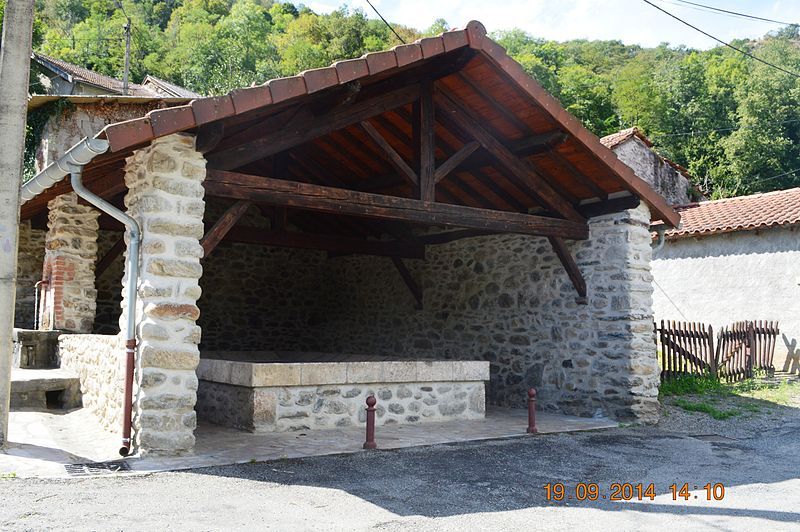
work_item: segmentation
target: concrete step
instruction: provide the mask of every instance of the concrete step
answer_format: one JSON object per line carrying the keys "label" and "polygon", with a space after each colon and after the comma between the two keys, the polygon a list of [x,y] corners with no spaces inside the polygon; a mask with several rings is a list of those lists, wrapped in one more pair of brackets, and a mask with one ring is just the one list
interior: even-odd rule
{"label": "concrete step", "polygon": [[74,372],[63,368],[57,369],[27,369],[13,368],[11,374],[11,409],[71,409],[80,407],[82,403],[79,378]]}

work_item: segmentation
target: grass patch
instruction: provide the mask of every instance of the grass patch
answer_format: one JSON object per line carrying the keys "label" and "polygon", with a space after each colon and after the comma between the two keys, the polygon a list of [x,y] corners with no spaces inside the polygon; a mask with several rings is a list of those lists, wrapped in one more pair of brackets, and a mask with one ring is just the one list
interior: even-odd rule
{"label": "grass patch", "polygon": [[782,405],[796,405],[800,400],[800,382],[790,382],[784,381],[776,385],[756,379],[749,379],[738,383],[727,385],[731,393],[740,396]]}
{"label": "grass patch", "polygon": [[726,386],[710,375],[699,376],[693,375],[686,375],[675,379],[671,379],[661,383],[659,394],[665,396],[723,394],[727,393]]}
{"label": "grass patch", "polygon": [[800,382],[795,381],[791,382],[783,381],[779,383],[765,381],[762,376],[731,384],[721,382],[710,376],[700,376],[689,375],[661,383],[659,395],[661,399],[686,411],[704,413],[719,421],[740,415],[767,412],[779,405],[800,407]]}
{"label": "grass patch", "polygon": [[675,405],[687,411],[694,412],[700,412],[705,413],[717,420],[724,420],[741,414],[741,411],[737,409],[722,410],[717,408],[709,402],[693,402],[682,398],[678,398],[674,402]]}
{"label": "grass patch", "polygon": [[17,477],[16,473],[14,472],[10,472],[12,473],[0,473],[0,480],[4,480],[13,479]]}

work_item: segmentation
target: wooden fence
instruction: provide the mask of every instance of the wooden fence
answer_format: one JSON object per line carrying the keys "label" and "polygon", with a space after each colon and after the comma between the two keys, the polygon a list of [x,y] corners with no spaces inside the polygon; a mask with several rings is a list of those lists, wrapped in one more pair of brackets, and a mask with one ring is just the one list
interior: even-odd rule
{"label": "wooden fence", "polygon": [[777,322],[754,321],[742,321],[723,328],[715,338],[712,326],[698,323],[667,321],[662,320],[660,326],[655,326],[656,343],[659,349],[662,381],[686,375],[711,375],[729,382],[736,382],[753,376],[755,370],[763,370],[770,374],[775,370],[772,362],[779,329]]}

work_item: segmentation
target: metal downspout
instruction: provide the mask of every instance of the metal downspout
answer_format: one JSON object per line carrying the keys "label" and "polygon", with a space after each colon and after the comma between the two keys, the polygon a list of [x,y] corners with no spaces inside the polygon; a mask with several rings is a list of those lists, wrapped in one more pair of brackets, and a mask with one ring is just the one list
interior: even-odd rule
{"label": "metal downspout", "polygon": [[136,337],[136,306],[139,260],[139,251],[142,238],[141,230],[137,221],[87,189],[82,182],[82,166],[74,166],[71,170],[71,185],[74,192],[79,196],[103,212],[108,214],[125,225],[129,231],[130,236],[127,259],[128,282],[127,289],[127,299],[128,307],[126,331],[126,369],[122,444],[119,450],[120,455],[129,456],[131,448],[132,413],[132,400],[135,363]]}

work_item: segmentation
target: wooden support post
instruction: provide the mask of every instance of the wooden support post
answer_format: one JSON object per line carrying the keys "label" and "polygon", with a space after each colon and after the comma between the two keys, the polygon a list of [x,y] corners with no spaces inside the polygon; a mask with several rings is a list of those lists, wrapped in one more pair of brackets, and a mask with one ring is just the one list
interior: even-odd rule
{"label": "wooden support post", "polygon": [[419,113],[418,118],[419,134],[415,135],[419,143],[415,148],[419,154],[419,166],[418,170],[419,182],[419,199],[428,202],[434,202],[435,190],[435,123],[433,93],[433,82],[426,81],[421,84],[419,103],[417,107]]}
{"label": "wooden support post", "polygon": [[119,239],[106,253],[97,263],[95,269],[95,278],[97,279],[104,273],[117,257],[119,257],[126,248],[124,237],[124,235],[119,238]]}
{"label": "wooden support post", "polygon": [[423,292],[421,287],[414,279],[411,273],[403,262],[401,258],[397,257],[392,257],[392,261],[397,269],[406,285],[410,290],[416,301],[416,310],[422,310],[423,306]]}
{"label": "wooden support post", "polygon": [[200,242],[204,250],[204,257],[207,257],[216,247],[244,214],[251,205],[249,201],[240,200],[235,203],[228,209],[205,235]]}
{"label": "wooden support post", "polygon": [[566,271],[579,296],[576,301],[580,304],[588,304],[586,283],[566,244],[562,238],[556,237],[548,237],[552,247]]}

